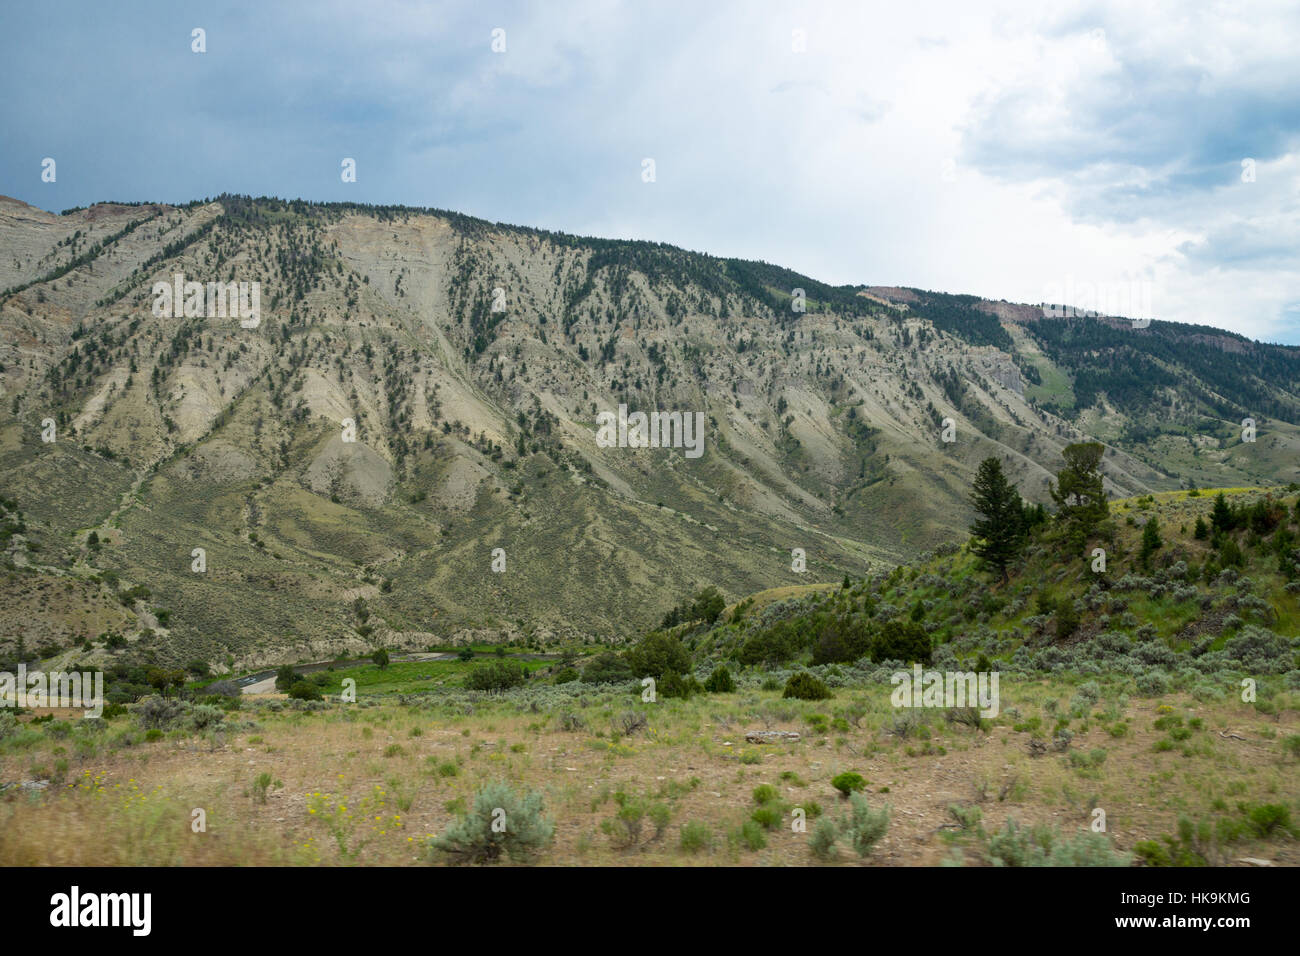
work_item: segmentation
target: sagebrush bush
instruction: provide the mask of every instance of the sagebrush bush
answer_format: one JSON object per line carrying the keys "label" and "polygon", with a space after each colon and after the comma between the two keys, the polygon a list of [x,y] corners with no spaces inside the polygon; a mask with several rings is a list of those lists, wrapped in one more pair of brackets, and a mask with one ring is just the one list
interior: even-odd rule
{"label": "sagebrush bush", "polygon": [[221,725],[225,719],[226,713],[219,707],[201,704],[193,707],[189,715],[190,722],[195,730],[202,730]]}
{"label": "sagebrush bush", "polygon": [[859,855],[863,857],[867,856],[888,830],[891,808],[887,805],[878,811],[872,811],[866,797],[858,792],[850,795],[850,815],[840,823],[839,831]]}
{"label": "sagebrush bush", "polygon": [[1166,694],[1170,688],[1170,681],[1165,675],[1157,671],[1149,671],[1138,676],[1136,680],[1136,688],[1139,694],[1151,697]]}
{"label": "sagebrush bush", "polygon": [[471,810],[449,826],[445,833],[431,841],[433,852],[472,862],[494,862],[504,853],[516,861],[527,861],[551,844],[554,837],[554,823],[543,816],[544,802],[541,794],[534,791],[517,793],[505,782],[493,782],[483,786],[476,794]]}
{"label": "sagebrush bush", "polygon": [[134,710],[141,728],[147,730],[163,730],[168,729],[180,722],[185,717],[186,709],[181,701],[154,696],[141,700]]}
{"label": "sagebrush bush", "polygon": [[818,821],[809,840],[809,847],[814,856],[822,860],[830,859],[836,854],[835,846],[838,835],[834,822],[824,817]]}

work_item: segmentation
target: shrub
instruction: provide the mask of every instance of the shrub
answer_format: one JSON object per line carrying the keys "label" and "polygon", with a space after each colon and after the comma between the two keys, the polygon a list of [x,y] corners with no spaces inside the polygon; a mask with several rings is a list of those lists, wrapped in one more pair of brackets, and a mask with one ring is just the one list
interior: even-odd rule
{"label": "shrub", "polygon": [[752,795],[755,802],[760,805],[765,805],[774,801],[778,798],[779,794],[776,788],[769,784],[763,784],[753,789]]}
{"label": "shrub", "polygon": [[735,691],[735,683],[726,666],[718,666],[710,675],[704,684],[705,690],[711,693],[730,693]]}
{"label": "shrub", "polygon": [[291,699],[300,700],[322,700],[322,696],[319,689],[314,683],[300,679],[289,688],[288,695]]}
{"label": "shrub", "polygon": [[1268,837],[1276,830],[1292,832],[1289,808],[1281,804],[1264,804],[1251,807],[1244,808],[1251,828],[1258,837]]}
{"label": "shrub", "polygon": [[751,820],[767,830],[773,830],[780,826],[783,815],[780,805],[764,805],[755,809],[751,815]]}
{"label": "shrub", "polygon": [[810,849],[814,856],[823,860],[832,858],[835,854],[835,844],[838,836],[836,826],[830,819],[822,818],[815,827],[809,841]]}
{"label": "shrub", "polygon": [[867,787],[867,781],[863,776],[855,772],[844,772],[834,777],[831,782],[833,787],[841,792],[844,798],[850,797],[853,793],[862,791]]}
{"label": "shrub", "polygon": [[740,841],[752,851],[757,851],[766,847],[767,841],[763,828],[756,822],[752,820],[746,820],[742,826],[740,832]]}
{"label": "shrub", "polygon": [[612,651],[606,651],[599,654],[588,663],[582,672],[582,681],[589,684],[612,683],[621,683],[629,681],[633,678],[632,669],[620,655]]}
{"label": "shrub", "polygon": [[154,696],[146,698],[139,703],[136,708],[137,719],[141,728],[145,730],[163,730],[171,728],[185,716],[185,707],[181,702]]}
{"label": "shrub", "polygon": [[576,668],[570,667],[564,667],[553,676],[553,682],[558,685],[580,680],[580,675]]}
{"label": "shrub", "polygon": [[820,700],[832,698],[833,694],[829,688],[824,683],[809,672],[802,671],[792,675],[787,681],[783,693],[783,698],[791,698],[805,700]]}
{"label": "shrub", "polygon": [[814,664],[822,664],[855,661],[868,654],[870,643],[870,632],[863,621],[847,615],[841,615],[831,619],[825,623],[813,647],[812,660]]}
{"label": "shrub", "polygon": [[[1106,836],[1098,833],[1082,832],[1068,837],[1049,827],[1022,828],[1009,818],[1005,829],[987,836],[986,849],[995,866],[1031,867],[1092,866],[1129,866],[1129,856],[1115,850]],[[1139,856],[1142,844],[1138,844]]]}
{"label": "shrub", "polygon": [[554,836],[554,823],[543,816],[544,804],[540,793],[528,790],[519,795],[504,781],[486,784],[475,796],[472,809],[431,842],[435,852],[472,862],[494,862],[505,852],[513,861],[527,861],[550,844]]}
{"label": "shrub", "polygon": [[932,642],[929,635],[920,624],[910,621],[891,620],[882,625],[872,642],[871,657],[874,662],[893,660],[908,663],[918,662],[928,666],[932,661]]}
{"label": "shrub", "polygon": [[644,712],[630,710],[621,714],[616,722],[616,729],[624,736],[629,736],[648,726],[648,718]]}
{"label": "shrub", "polygon": [[1170,681],[1166,676],[1156,671],[1149,671],[1137,677],[1136,686],[1138,693],[1144,696],[1158,696],[1167,693],[1170,687]]}
{"label": "shrub", "polygon": [[680,838],[680,846],[683,852],[694,854],[710,849],[713,841],[713,835],[711,830],[706,824],[696,821],[689,821],[681,827]]}
{"label": "shrub", "polygon": [[238,684],[233,681],[227,680],[221,680],[213,683],[204,688],[203,693],[210,696],[217,696],[229,698],[237,698],[242,695],[242,691]]}
{"label": "shrub", "polygon": [[504,660],[495,660],[472,671],[466,680],[466,685],[469,689],[483,691],[498,691],[522,685],[526,679],[526,670],[518,661]]}
{"label": "shrub", "polygon": [[190,713],[190,721],[195,730],[202,730],[222,724],[225,717],[225,711],[218,707],[204,704],[200,704],[193,707]]}
{"label": "shrub", "polygon": [[653,632],[644,638],[627,653],[627,662],[636,677],[650,676],[659,679],[670,673],[689,673],[691,669],[691,655],[680,639],[675,636],[660,632]]}
{"label": "shrub", "polygon": [[372,653],[372,662],[381,670],[387,669],[390,663],[390,655],[386,649],[381,648]]}
{"label": "shrub", "polygon": [[1079,832],[1073,836],[1055,839],[1046,864],[1053,867],[1126,867],[1130,865],[1131,859],[1128,855],[1114,849],[1108,837],[1101,833]]}
{"label": "shrub", "polygon": [[254,779],[250,789],[250,793],[253,800],[258,803],[265,804],[267,801],[267,792],[272,782],[272,775],[268,772],[262,772]]}
{"label": "shrub", "polygon": [[871,810],[865,796],[859,793],[855,793],[850,796],[851,811],[849,816],[840,824],[840,830],[859,856],[866,857],[888,830],[891,809],[887,806],[878,811]]}
{"label": "shrub", "polygon": [[298,678],[291,665],[283,665],[277,669],[275,682],[275,686],[278,691],[287,693],[293,684],[297,682]]}
{"label": "shrub", "polygon": [[663,675],[656,685],[657,694],[665,698],[678,698],[685,699],[704,692],[704,688],[692,674],[684,676],[674,671],[669,671]]}

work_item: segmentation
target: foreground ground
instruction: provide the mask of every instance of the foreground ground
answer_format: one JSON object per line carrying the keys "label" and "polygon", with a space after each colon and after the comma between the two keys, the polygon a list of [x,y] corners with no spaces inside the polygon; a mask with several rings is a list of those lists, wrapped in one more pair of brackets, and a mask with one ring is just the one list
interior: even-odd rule
{"label": "foreground ground", "polygon": [[[821,863],[808,846],[818,812],[839,818],[846,806],[830,780],[846,770],[861,773],[872,808],[891,806],[890,829],[866,858],[841,845],[832,865],[988,865],[984,834],[1007,824],[1049,825],[1068,835],[1088,830],[1104,810],[1106,831],[1116,849],[1131,855],[1138,843],[1178,833],[1180,818],[1209,826],[1181,843],[1214,865],[1300,864],[1300,840],[1258,809],[1269,804],[1300,815],[1300,721],[1293,694],[1277,693],[1264,705],[1242,702],[1231,687],[1220,700],[1136,696],[1123,678],[1005,680],[1000,715],[979,729],[945,721],[943,711],[893,709],[887,685],[836,689],[835,699],[817,702],[782,700],[778,691],[743,688],[735,693],[644,703],[634,694],[573,684],[494,696],[466,694],[303,704],[266,697],[245,698],[221,720],[207,710],[167,730],[143,731],[135,713],[116,717],[96,732],[72,719],[32,724],[25,714],[0,744],[0,865],[199,864],[418,864],[433,861],[427,844],[471,804],[480,785],[498,780],[543,794],[555,839],[536,859],[550,865],[808,865]],[[757,808],[755,787],[775,786],[779,819],[745,826]],[[744,736],[749,730],[789,730],[802,735],[796,743],[752,744]],[[628,712],[644,712],[648,725],[624,735],[621,721]],[[810,817],[806,833],[791,828],[796,806]]]}

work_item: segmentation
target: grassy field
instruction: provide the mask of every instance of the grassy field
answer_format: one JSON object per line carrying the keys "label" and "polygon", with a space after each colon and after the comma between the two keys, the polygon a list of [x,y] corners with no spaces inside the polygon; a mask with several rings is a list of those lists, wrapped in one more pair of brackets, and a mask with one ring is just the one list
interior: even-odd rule
{"label": "grassy field", "polygon": [[[251,700],[198,730],[190,718],[167,730],[143,731],[132,716],[117,717],[100,730],[62,719],[35,725],[25,716],[0,739],[0,781],[49,780],[44,791],[10,787],[0,798],[0,864],[427,864],[441,861],[428,844],[471,807],[479,787],[498,780],[541,795],[555,838],[535,859],[555,865],[986,865],[1006,849],[1007,821],[1055,831],[1057,842],[1078,838],[1105,812],[1106,839],[1130,861],[1143,840],[1185,849],[1211,864],[1240,865],[1245,858],[1300,864],[1300,847],[1284,819],[1300,810],[1300,720],[1294,693],[1266,693],[1266,707],[1227,698],[1206,703],[1181,694],[1138,698],[1125,678],[1004,680],[1001,713],[978,728],[946,722],[942,711],[900,711],[890,705],[889,686],[839,687],[833,700],[803,703],[752,685],[730,693],[643,704],[634,692],[569,685],[526,688],[498,696],[446,690],[400,703],[383,692],[400,678],[440,673],[428,664],[393,664],[387,672],[358,670],[359,705]],[[871,808],[889,808],[889,829],[866,857],[841,844],[823,860],[809,842],[820,818],[840,819],[848,810],[831,780],[843,772],[860,773]],[[789,730],[802,735],[796,743],[752,744],[744,738],[749,730]],[[627,711],[644,713],[647,726],[624,735],[621,718]],[[1067,746],[1034,756],[1029,742],[1061,739],[1069,731]],[[807,831],[794,828],[795,808],[805,811]],[[207,830],[193,832],[198,809]]]}

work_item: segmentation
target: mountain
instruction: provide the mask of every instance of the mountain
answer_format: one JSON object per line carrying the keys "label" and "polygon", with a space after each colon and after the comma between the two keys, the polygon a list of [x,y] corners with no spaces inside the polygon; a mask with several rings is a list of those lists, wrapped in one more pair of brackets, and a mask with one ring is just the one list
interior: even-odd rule
{"label": "mountain", "polygon": [[[431,210],[223,196],[183,206],[105,203],[56,215],[0,197],[0,470],[4,483],[5,607],[0,653],[48,654],[79,645],[81,657],[211,663],[220,669],[465,640],[620,640],[642,632],[707,582],[729,596],[883,569],[965,536],[969,479],[980,459],[995,454],[1028,498],[1044,502],[1064,444],[1092,436],[1105,442],[1106,489],[1117,497],[1195,486],[1279,484],[1300,479],[1300,349],[1264,345],[1215,329],[1102,317],[1059,318],[1036,307],[912,289],[828,285],[770,264],[707,256],[662,244],[582,238]],[[599,425],[621,408],[702,418],[702,450],[601,446]],[[245,283],[245,313],[215,309],[216,284]],[[201,287],[166,300],[177,275]]]}

